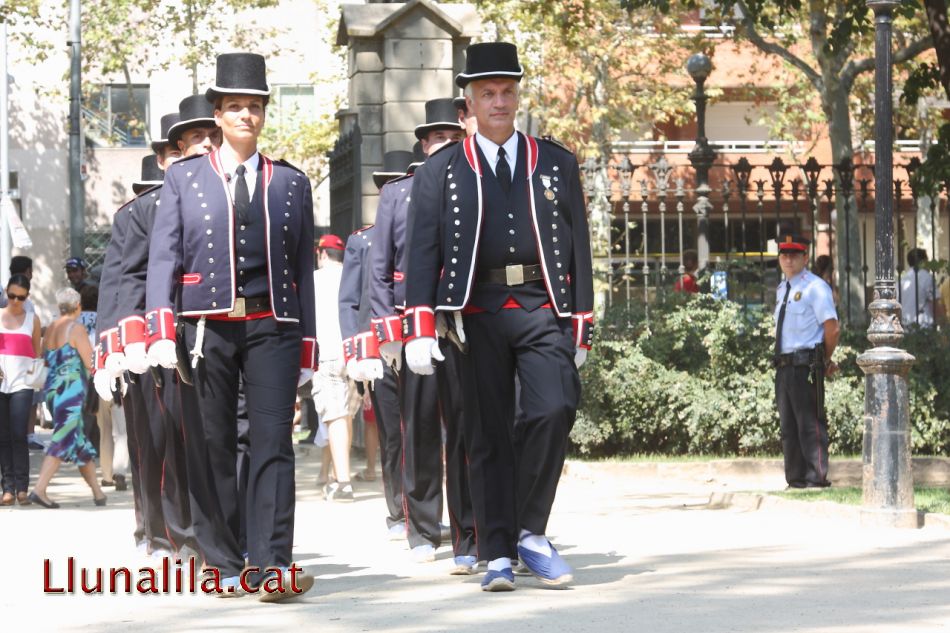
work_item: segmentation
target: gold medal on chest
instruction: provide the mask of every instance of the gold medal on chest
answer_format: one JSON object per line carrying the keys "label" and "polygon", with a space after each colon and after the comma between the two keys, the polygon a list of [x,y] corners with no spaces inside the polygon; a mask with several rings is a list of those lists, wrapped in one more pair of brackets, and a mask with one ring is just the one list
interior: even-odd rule
{"label": "gold medal on chest", "polygon": [[544,192],[544,196],[547,200],[552,201],[555,199],[555,193],[550,189],[552,181],[552,177],[548,175],[541,174],[540,179],[545,190]]}
{"label": "gold medal on chest", "polygon": [[544,195],[547,200],[552,201],[556,198],[554,192],[549,189],[545,189]]}
{"label": "gold medal on chest", "polygon": [[797,301],[801,300],[802,294],[800,291],[798,292],[796,292],[794,296],[794,300]]}

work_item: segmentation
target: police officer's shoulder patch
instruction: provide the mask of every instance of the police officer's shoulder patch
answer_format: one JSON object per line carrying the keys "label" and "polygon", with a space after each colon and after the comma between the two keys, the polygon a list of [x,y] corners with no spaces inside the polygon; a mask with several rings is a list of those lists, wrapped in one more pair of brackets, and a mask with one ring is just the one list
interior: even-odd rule
{"label": "police officer's shoulder patch", "polygon": [[538,139],[546,143],[554,146],[570,154],[574,155],[574,152],[558,140],[550,136],[542,136]]}

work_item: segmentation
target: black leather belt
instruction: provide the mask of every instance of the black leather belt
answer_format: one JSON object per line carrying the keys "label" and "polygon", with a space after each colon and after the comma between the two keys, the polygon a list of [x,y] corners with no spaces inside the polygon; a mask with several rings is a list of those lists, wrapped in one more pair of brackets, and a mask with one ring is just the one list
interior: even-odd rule
{"label": "black leather belt", "polygon": [[477,273],[476,280],[479,283],[493,283],[511,286],[523,285],[522,284],[543,279],[542,270],[540,264],[534,265],[510,265],[503,268],[480,271]]}
{"label": "black leather belt", "polygon": [[237,297],[233,309],[226,316],[230,318],[241,318],[251,314],[269,311],[270,307],[270,300],[268,295],[255,297]]}
{"label": "black leather belt", "polygon": [[816,356],[816,349],[802,349],[789,353],[773,355],[773,367],[780,368],[790,366],[810,366],[815,362]]}

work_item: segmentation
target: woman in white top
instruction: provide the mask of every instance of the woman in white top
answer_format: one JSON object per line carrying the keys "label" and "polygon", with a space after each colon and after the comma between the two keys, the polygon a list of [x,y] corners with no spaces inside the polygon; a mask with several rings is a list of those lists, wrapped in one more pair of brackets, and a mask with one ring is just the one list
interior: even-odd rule
{"label": "woman in white top", "polygon": [[2,499],[0,505],[11,506],[18,500],[21,506],[30,504],[27,492],[29,484],[29,452],[27,442],[27,427],[34,394],[33,379],[34,360],[39,356],[41,339],[39,319],[32,310],[25,309],[30,289],[30,281],[25,275],[17,274],[11,276],[6,288],[7,305],[0,309],[0,386],[0,472],[2,476]]}

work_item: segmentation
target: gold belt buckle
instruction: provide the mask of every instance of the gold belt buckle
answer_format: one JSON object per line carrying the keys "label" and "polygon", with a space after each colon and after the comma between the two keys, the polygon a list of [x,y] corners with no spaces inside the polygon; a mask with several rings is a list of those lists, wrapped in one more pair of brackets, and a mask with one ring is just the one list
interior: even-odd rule
{"label": "gold belt buckle", "polygon": [[242,318],[246,316],[246,312],[245,297],[238,297],[235,299],[234,308],[226,315],[230,318]]}
{"label": "gold belt buckle", "polygon": [[524,276],[523,265],[508,265],[506,268],[506,285],[511,286],[520,285],[524,284]]}

